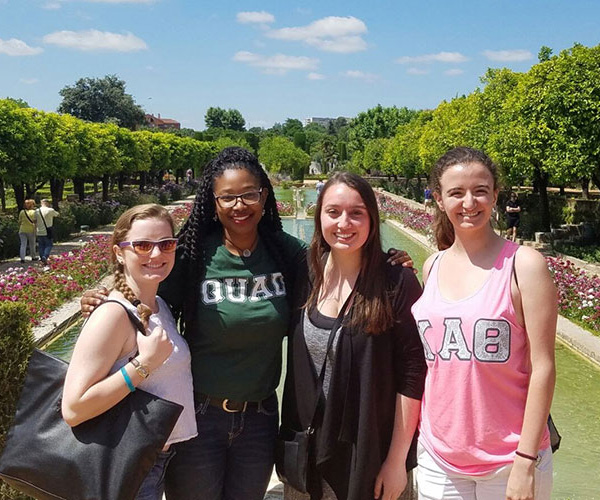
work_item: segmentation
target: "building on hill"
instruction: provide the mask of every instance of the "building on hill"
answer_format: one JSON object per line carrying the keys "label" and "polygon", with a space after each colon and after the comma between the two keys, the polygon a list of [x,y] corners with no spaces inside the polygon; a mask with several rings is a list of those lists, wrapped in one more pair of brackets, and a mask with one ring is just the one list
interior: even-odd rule
{"label": "building on hill", "polygon": [[147,126],[151,128],[166,129],[172,129],[181,130],[181,123],[173,119],[163,118],[162,119],[159,113],[157,117],[152,114],[146,114],[145,118]]}

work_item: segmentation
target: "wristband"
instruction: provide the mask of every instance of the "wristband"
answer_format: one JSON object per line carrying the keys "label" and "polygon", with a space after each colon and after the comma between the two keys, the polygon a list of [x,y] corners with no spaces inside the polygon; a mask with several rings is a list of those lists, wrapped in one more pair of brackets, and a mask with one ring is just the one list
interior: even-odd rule
{"label": "wristband", "polygon": [[532,461],[537,462],[538,458],[537,456],[534,456],[526,454],[517,450],[516,449],[515,454],[518,456]]}
{"label": "wristband", "polygon": [[134,392],[136,389],[131,380],[124,366],[120,368],[120,371],[130,392]]}

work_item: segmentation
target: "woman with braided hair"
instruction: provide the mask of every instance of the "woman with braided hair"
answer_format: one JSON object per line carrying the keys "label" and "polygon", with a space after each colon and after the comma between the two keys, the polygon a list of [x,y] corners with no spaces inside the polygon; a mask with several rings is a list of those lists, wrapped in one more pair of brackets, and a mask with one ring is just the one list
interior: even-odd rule
{"label": "woman with braided hair", "polygon": [[[156,462],[139,490],[137,500],[161,500],[163,495],[164,471],[173,454],[172,445],[196,436],[197,431],[195,419],[189,348],[177,331],[174,319],[166,303],[156,295],[159,285],[170,273],[174,265],[177,240],[174,236],[174,223],[168,211],[160,205],[148,204],[129,209],[118,219],[112,236],[111,259],[114,270],[114,287],[109,296],[109,300],[87,320],[77,341],[66,377],[62,403],[63,416],[68,425],[75,426],[110,409],[138,387],[151,393],[182,405],[184,409]],[[136,332],[124,308],[129,309],[140,319],[146,330],[152,332],[147,336]]]}
{"label": "woman with braided hair", "polygon": [[[305,243],[283,231],[271,183],[255,156],[243,148],[231,147],[224,149],[205,167],[190,217],[181,231],[174,270],[158,291],[178,317],[191,351],[198,437],[178,445],[166,475],[166,497],[175,500],[263,500],[274,464],[274,446],[278,428],[278,404],[275,391],[280,379],[282,341],[287,332],[291,315],[292,294],[297,277],[304,279],[307,275]],[[83,304],[84,313],[89,311],[103,298],[89,293]],[[401,252],[397,261],[406,260]]]}

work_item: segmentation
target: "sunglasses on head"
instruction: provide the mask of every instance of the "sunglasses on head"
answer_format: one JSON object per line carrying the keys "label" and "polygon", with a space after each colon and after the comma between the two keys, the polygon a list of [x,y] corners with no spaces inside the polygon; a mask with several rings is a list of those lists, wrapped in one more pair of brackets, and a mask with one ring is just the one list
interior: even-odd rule
{"label": "sunglasses on head", "polygon": [[124,247],[131,246],[137,255],[148,255],[152,253],[154,247],[158,247],[162,253],[172,253],[176,251],[178,239],[176,238],[167,238],[157,241],[146,240],[124,241],[119,243],[118,246],[122,248]]}

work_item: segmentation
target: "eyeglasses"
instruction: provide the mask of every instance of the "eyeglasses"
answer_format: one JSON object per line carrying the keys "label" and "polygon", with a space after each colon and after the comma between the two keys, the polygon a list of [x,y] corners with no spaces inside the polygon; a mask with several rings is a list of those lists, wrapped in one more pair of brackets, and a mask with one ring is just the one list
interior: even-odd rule
{"label": "eyeglasses", "polygon": [[157,241],[144,240],[126,241],[121,242],[117,245],[122,248],[131,245],[136,254],[141,255],[147,255],[151,254],[154,248],[157,246],[162,253],[174,253],[177,247],[178,239],[176,238],[168,238]]}
{"label": "eyeglasses", "polygon": [[219,205],[223,208],[231,208],[237,204],[238,199],[242,201],[243,204],[248,205],[252,205],[257,203],[260,201],[261,195],[263,188],[261,188],[256,191],[250,191],[239,195],[227,194],[218,196],[214,195],[215,199]]}

